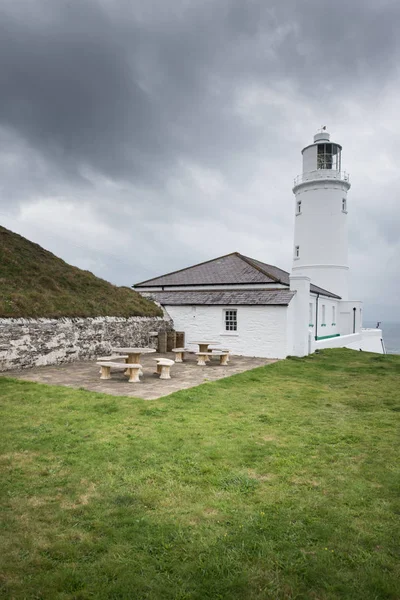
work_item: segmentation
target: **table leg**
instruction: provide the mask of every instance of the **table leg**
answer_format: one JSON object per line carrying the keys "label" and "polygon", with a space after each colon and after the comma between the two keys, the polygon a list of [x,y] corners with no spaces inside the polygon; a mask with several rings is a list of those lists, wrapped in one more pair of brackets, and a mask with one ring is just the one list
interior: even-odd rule
{"label": "table leg", "polygon": [[[206,355],[208,356],[205,356],[205,360],[206,362],[210,362],[211,360],[210,356]],[[205,352],[209,352],[208,344],[207,343]]]}
{"label": "table leg", "polygon": [[[127,363],[136,364],[140,364],[140,361],[141,353],[130,353],[129,355],[128,353],[128,358],[126,361]],[[127,369],[124,374],[126,375],[130,375],[129,370],[130,369]],[[143,372],[142,369],[140,369],[139,374],[139,376],[143,376]]]}

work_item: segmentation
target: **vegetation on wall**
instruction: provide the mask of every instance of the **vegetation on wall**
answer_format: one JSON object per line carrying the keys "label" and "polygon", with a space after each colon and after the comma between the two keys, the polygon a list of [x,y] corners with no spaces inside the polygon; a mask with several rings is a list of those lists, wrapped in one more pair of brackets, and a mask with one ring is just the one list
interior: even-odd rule
{"label": "vegetation on wall", "polygon": [[115,316],[119,317],[142,316],[162,316],[162,311],[156,305],[128,287],[117,287],[89,272],[70,265],[35,243],[0,226],[0,317],[13,317],[38,318]]}

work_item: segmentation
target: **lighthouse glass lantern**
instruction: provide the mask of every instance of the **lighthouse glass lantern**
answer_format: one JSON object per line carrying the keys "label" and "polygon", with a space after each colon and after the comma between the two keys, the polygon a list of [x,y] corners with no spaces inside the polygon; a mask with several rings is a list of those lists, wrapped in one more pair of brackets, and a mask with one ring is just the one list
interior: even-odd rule
{"label": "lighthouse glass lantern", "polygon": [[320,143],[317,147],[317,169],[331,169],[339,171],[341,170],[341,148],[338,144],[332,143]]}

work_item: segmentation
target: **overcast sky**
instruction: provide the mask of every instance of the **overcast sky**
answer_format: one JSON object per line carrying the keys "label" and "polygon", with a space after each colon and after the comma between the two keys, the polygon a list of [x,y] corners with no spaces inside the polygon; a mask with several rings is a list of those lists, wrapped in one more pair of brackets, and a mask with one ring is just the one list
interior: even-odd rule
{"label": "overcast sky", "polygon": [[291,270],[294,217],[293,179],[301,170],[301,150],[321,126],[326,124],[333,140],[343,145],[342,165],[350,174],[352,186],[348,196],[350,239],[351,297],[364,300],[367,319],[400,320],[400,158],[400,2],[396,0],[269,0],[0,0],[0,223],[48,249],[73,264],[119,285],[127,285],[234,251]]}

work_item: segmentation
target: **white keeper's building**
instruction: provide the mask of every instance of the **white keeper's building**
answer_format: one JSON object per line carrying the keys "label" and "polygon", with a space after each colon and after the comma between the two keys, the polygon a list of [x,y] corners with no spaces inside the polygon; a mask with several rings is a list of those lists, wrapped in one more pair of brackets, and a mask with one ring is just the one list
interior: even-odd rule
{"label": "white keeper's building", "polygon": [[349,175],[342,170],[341,160],[342,146],[331,141],[328,133],[324,131],[314,136],[314,143],[303,148],[303,173],[296,178],[293,190],[295,197],[295,224],[292,273],[235,252],[218,258],[136,284],[134,289],[160,303],[174,321],[175,329],[186,333],[186,346],[194,350],[198,347],[190,344],[191,340],[215,340],[235,354],[271,358],[283,358],[289,355],[304,356],[319,348],[346,347],[384,353],[381,329],[362,329],[362,302],[348,299],[348,206],[347,193],[350,188]]}

